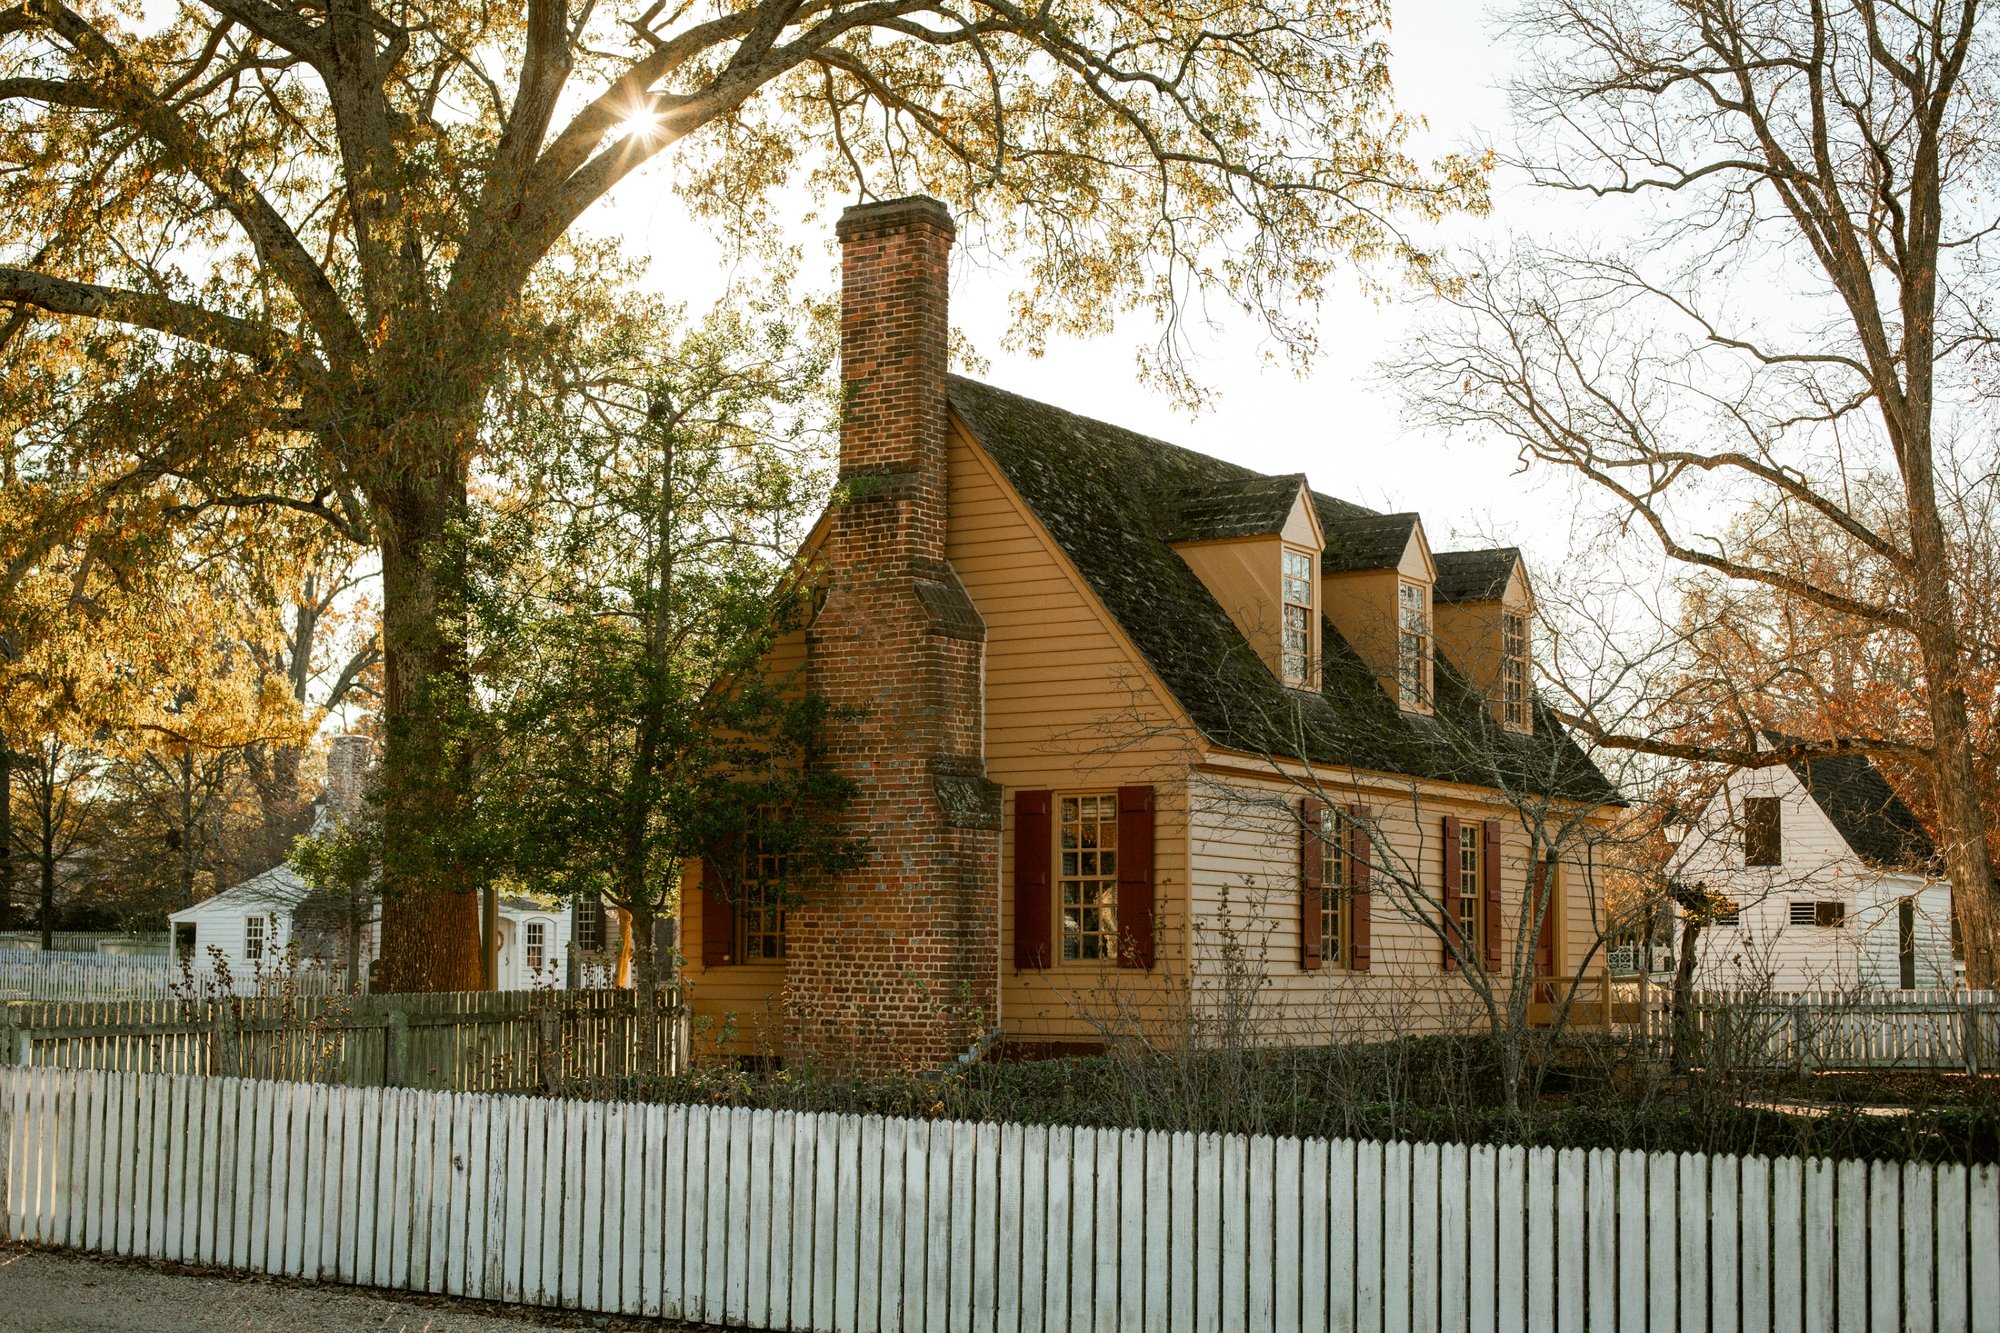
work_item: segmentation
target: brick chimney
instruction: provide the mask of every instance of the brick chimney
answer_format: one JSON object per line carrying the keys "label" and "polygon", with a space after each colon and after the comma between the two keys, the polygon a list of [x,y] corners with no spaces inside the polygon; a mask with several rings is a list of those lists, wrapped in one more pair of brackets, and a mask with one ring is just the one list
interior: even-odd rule
{"label": "brick chimney", "polygon": [[833,703],[856,711],[835,725],[828,760],[859,785],[849,819],[870,850],[866,864],[808,895],[787,921],[788,1044],[794,1057],[868,1073],[941,1064],[998,1023],[999,792],[983,775],[983,621],[944,556],[948,524],[947,295],[954,222],[940,201],[919,196],[847,209],[836,229],[843,246],[841,497],[826,540],[827,596],[809,634],[809,679]]}
{"label": "brick chimney", "polygon": [[343,734],[330,739],[326,762],[325,810],[349,825],[356,822],[363,812],[373,756],[373,743],[368,736]]}

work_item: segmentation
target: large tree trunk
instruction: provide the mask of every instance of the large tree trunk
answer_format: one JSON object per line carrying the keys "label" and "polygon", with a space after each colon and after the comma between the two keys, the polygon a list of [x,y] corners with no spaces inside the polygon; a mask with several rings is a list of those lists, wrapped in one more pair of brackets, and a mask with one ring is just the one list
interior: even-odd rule
{"label": "large tree trunk", "polygon": [[52,951],[57,858],[55,846],[56,834],[52,801],[44,807],[41,823],[39,864],[40,876],[40,894],[39,921],[41,949],[45,952]]}
{"label": "large tree trunk", "polygon": [[464,662],[464,627],[448,536],[451,522],[464,511],[465,483],[462,469],[452,476],[426,479],[419,475],[375,505],[382,540],[384,725],[386,734],[382,786],[383,889],[382,950],[377,989],[390,992],[479,990],[483,981],[479,902],[455,836],[461,831],[467,775],[459,726],[468,718],[471,699]]}
{"label": "large tree trunk", "polygon": [[11,895],[13,878],[12,754],[5,735],[0,733],[0,930],[11,930],[13,926],[13,912]]}

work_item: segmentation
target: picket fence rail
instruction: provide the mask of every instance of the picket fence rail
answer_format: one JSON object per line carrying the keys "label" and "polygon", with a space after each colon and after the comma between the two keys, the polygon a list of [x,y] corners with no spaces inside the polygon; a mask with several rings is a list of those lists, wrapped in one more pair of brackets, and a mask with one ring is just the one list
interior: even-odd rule
{"label": "picket fence rail", "polygon": [[19,1241],[328,1280],[558,1307],[826,1333],[1097,1333],[1262,1331],[1687,1330],[1691,1333],[2000,1331],[2000,1171],[1994,1167],[1314,1140],[972,1123],[370,1089],[224,1079],[18,1069],[0,1073],[0,1223]]}

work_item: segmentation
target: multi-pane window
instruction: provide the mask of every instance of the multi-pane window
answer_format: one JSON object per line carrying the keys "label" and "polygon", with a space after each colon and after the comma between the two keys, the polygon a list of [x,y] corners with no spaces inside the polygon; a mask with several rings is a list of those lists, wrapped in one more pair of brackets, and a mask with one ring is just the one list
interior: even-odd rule
{"label": "multi-pane window", "polygon": [[1504,721],[1507,726],[1518,729],[1527,729],[1530,725],[1528,625],[1525,615],[1507,613],[1502,616],[1503,659],[1502,664],[1502,696]]}
{"label": "multi-pane window", "polygon": [[524,925],[524,941],[526,968],[531,973],[539,973],[547,963],[547,939],[545,922],[531,920]]}
{"label": "multi-pane window", "polygon": [[269,922],[267,916],[259,913],[245,918],[244,925],[244,958],[249,961],[260,961],[266,956]]}
{"label": "multi-pane window", "polygon": [[1351,866],[1345,851],[1347,830],[1339,814],[1332,808],[1321,806],[1318,815],[1320,826],[1317,832],[1321,842],[1320,948],[1322,957],[1327,966],[1345,967],[1348,936],[1346,922],[1351,883]]}
{"label": "multi-pane window", "polygon": [[1782,864],[1781,800],[1776,797],[1749,797],[1744,800],[1744,841],[1746,866],[1777,866]]}
{"label": "multi-pane window", "polygon": [[585,896],[576,901],[573,912],[573,938],[577,950],[581,952],[599,952],[605,947],[605,914],[602,900],[592,896]]}
{"label": "multi-pane window", "polygon": [[745,962],[776,960],[785,958],[785,885],[789,872],[788,856],[783,849],[761,836],[761,828],[769,821],[778,817],[778,811],[760,811],[758,826],[749,831],[744,840],[742,876],[736,915],[740,948],[738,956]]}
{"label": "multi-pane window", "polygon": [[1482,939],[1480,915],[1483,896],[1481,878],[1483,863],[1481,840],[1483,826],[1475,822],[1468,822],[1460,825],[1458,850],[1459,888],[1456,906],[1458,927],[1461,946],[1470,953],[1477,953]]}
{"label": "multi-pane window", "polygon": [[1313,571],[1311,557],[1304,553],[1287,550],[1283,556],[1283,672],[1286,684],[1305,684],[1309,678],[1312,617],[1313,613]]}
{"label": "multi-pane window", "polygon": [[1430,646],[1429,612],[1426,591],[1420,584],[1399,584],[1398,629],[1398,684],[1400,703],[1408,709],[1428,706],[1430,694]]}
{"label": "multi-pane window", "polygon": [[1063,960],[1115,960],[1117,956],[1116,916],[1118,811],[1115,793],[1063,795],[1059,803],[1058,847],[1060,856],[1059,885]]}

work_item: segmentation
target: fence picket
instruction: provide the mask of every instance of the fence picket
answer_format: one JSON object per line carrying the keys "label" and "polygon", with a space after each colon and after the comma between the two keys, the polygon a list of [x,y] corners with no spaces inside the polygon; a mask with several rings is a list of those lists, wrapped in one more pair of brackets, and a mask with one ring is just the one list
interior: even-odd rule
{"label": "fence picket", "polygon": [[9,1234],[44,1243],[210,1259],[252,1269],[459,1292],[588,1310],[720,1316],[731,1324],[845,1333],[1137,1329],[1598,1329],[1960,1329],[2000,1333],[2000,1180],[1994,1168],[1295,1140],[667,1107],[40,1068],[0,1072],[0,1201]]}

